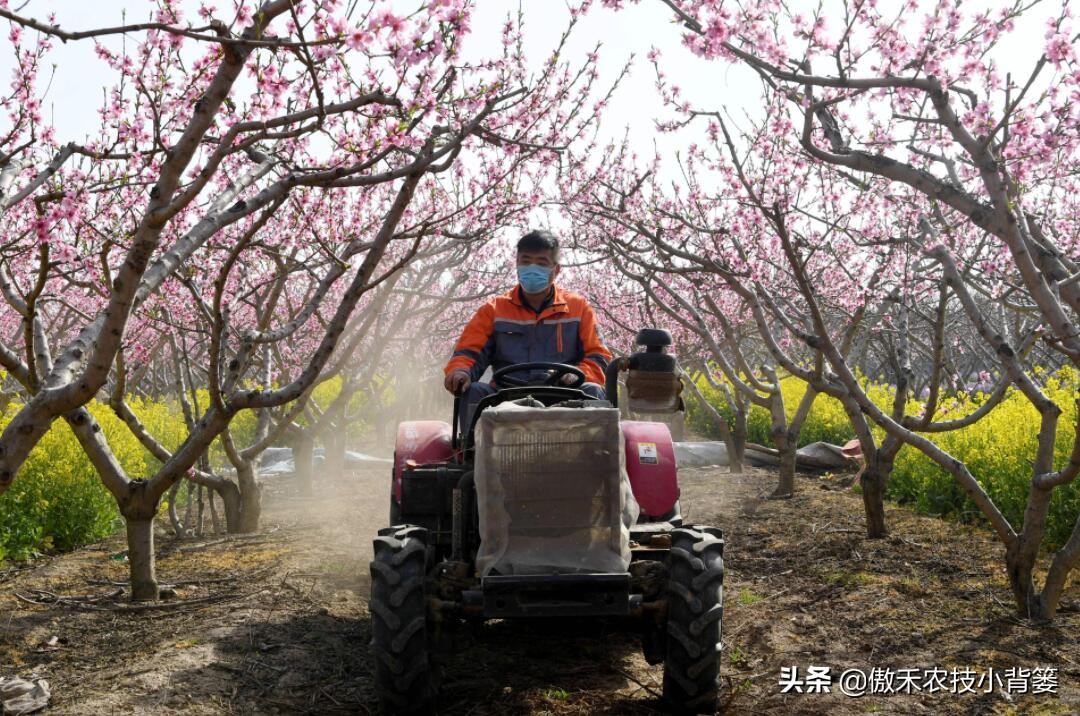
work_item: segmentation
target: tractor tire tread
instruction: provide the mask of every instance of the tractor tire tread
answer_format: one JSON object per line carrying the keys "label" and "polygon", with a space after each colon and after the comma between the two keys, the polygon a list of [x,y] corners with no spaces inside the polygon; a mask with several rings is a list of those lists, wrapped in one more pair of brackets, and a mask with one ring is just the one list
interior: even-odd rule
{"label": "tractor tire tread", "polygon": [[724,571],[722,566],[714,565],[696,576],[693,580],[691,585],[694,590],[700,590],[707,584],[717,578],[722,584]]}
{"label": "tractor tire tread", "polygon": [[404,653],[410,641],[416,633],[423,631],[426,625],[426,618],[421,616],[416,618],[400,630],[391,643],[391,647],[395,653]]}
{"label": "tractor tire tread", "polygon": [[369,603],[369,610],[382,620],[386,627],[392,631],[396,630],[400,627],[401,621],[385,603],[382,599],[372,598]]}
{"label": "tractor tire tread", "polygon": [[722,615],[723,557],[723,541],[715,529],[693,526],[673,530],[668,591],[667,633],[668,643],[664,674],[664,697],[676,713],[715,713],[718,693]]}
{"label": "tractor tire tread", "polygon": [[410,525],[402,525],[387,531],[374,539],[374,556],[370,570],[372,579],[369,606],[372,615],[372,648],[374,657],[375,685],[383,713],[423,716],[436,713],[438,665],[432,660],[428,629],[429,621],[425,585],[428,569],[427,529]]}
{"label": "tractor tire tread", "polygon": [[673,563],[677,561],[686,563],[694,572],[699,572],[703,570],[704,566],[700,558],[695,556],[689,550],[678,548],[671,548],[670,557]]}
{"label": "tractor tire tread", "polygon": [[690,611],[696,614],[702,612],[702,603],[699,597],[693,591],[691,587],[677,582],[673,582],[669,584],[668,591],[669,595],[674,595],[680,598],[685,604]]}
{"label": "tractor tire tread", "polygon": [[721,622],[723,614],[723,608],[721,604],[713,604],[706,612],[690,623],[689,628],[690,634],[695,637],[699,637],[715,622]]}
{"label": "tractor tire tread", "polygon": [[417,575],[407,580],[394,590],[389,596],[389,601],[391,608],[399,609],[412,592],[418,589],[422,591],[424,586],[424,575]]}
{"label": "tractor tire tread", "polygon": [[691,658],[696,658],[701,654],[699,646],[686,630],[675,624],[669,622],[668,629],[668,636],[676,641]]}
{"label": "tractor tire tread", "polygon": [[390,586],[395,587],[400,583],[401,579],[397,571],[390,565],[383,562],[376,562],[374,561],[370,563],[370,572],[373,579],[377,577],[381,578]]}

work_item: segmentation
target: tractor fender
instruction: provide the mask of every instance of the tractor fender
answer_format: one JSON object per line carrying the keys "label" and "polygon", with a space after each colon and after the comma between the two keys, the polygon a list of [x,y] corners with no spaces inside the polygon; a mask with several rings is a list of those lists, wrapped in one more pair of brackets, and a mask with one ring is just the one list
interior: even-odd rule
{"label": "tractor fender", "polygon": [[632,491],[641,509],[642,514],[652,517],[659,517],[671,512],[680,496],[673,443],[668,426],[662,423],[639,421],[622,421],[621,426],[624,443],[626,466]]}
{"label": "tractor fender", "polygon": [[392,492],[395,501],[401,503],[401,477],[407,463],[411,462],[418,465],[447,462],[452,458],[451,435],[451,426],[445,421],[426,420],[399,422],[395,445]]}

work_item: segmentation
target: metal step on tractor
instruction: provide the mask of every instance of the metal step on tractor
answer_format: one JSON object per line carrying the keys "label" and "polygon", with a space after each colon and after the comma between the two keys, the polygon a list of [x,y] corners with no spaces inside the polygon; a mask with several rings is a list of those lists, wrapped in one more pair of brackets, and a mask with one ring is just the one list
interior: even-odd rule
{"label": "metal step on tractor", "polygon": [[626,403],[631,410],[653,413],[676,410],[681,403],[675,358],[664,350],[672,341],[668,331],[644,328],[635,339],[645,350],[611,362],[606,373],[607,400],[594,400],[579,389],[561,384],[566,373],[585,380],[579,368],[565,364],[529,363],[507,366],[492,377],[503,388],[478,403],[467,429],[458,434],[460,400],[455,400],[453,422],[419,421],[400,423],[396,439],[389,527],[380,529],[374,543],[370,604],[376,687],[383,711],[396,714],[435,714],[442,663],[453,656],[441,648],[443,632],[456,624],[498,619],[608,617],[639,632],[646,661],[663,665],[663,698],[675,713],[713,713],[716,709],[720,658],[724,541],[718,528],[682,524],[674,450],[668,428],[662,423],[619,420],[618,373],[626,370]]}

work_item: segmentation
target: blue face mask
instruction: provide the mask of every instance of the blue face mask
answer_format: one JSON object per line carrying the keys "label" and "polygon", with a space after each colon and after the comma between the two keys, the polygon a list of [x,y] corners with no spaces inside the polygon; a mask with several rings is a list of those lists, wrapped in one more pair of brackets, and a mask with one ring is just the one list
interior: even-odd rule
{"label": "blue face mask", "polygon": [[538,293],[546,289],[548,285],[553,268],[537,265],[517,266],[517,273],[520,285],[526,293]]}

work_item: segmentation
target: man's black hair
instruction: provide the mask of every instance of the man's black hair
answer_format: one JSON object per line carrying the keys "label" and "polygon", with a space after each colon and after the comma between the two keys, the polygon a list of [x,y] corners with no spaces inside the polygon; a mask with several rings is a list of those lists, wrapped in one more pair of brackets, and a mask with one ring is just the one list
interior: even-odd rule
{"label": "man's black hair", "polygon": [[516,249],[518,253],[525,251],[529,252],[552,251],[553,262],[557,263],[559,258],[559,239],[551,232],[544,229],[533,230],[526,234],[518,241]]}

